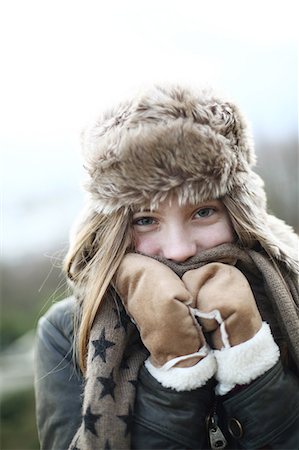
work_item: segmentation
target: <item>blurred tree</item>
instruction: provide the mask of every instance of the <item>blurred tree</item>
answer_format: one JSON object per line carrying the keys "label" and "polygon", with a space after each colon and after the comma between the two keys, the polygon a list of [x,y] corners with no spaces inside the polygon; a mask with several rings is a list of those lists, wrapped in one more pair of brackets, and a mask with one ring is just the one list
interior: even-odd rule
{"label": "blurred tree", "polygon": [[18,391],[5,397],[1,402],[1,450],[36,450],[40,448],[37,435],[35,417],[34,394],[33,390],[31,388],[30,390]]}
{"label": "blurred tree", "polygon": [[265,182],[265,187],[268,199],[268,207],[269,211],[293,227],[298,234],[299,230],[299,204],[298,199],[299,195],[298,186],[298,141],[296,137],[287,140],[272,142],[260,140],[256,144],[258,157],[257,166],[257,172],[261,175]]}
{"label": "blurred tree", "polygon": [[13,264],[5,264],[3,261],[0,267],[2,275],[1,292],[2,301],[1,322],[1,345],[0,350],[4,348],[27,331],[36,327],[38,319],[48,308],[52,303],[57,301],[68,295],[68,291],[64,276],[61,271],[61,262],[54,262],[41,256],[36,258],[31,257]]}

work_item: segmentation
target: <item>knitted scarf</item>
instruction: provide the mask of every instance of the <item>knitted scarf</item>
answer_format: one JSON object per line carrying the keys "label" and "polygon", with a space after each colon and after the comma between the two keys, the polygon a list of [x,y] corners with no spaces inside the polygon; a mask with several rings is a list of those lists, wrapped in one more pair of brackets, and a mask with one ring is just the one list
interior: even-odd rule
{"label": "knitted scarf", "polygon": [[[128,316],[115,292],[111,289],[94,322],[90,335],[81,424],[68,450],[130,449],[130,439],[133,420],[135,393],[139,370],[148,354],[141,341],[137,329]],[[242,249],[233,244],[224,244],[209,250],[204,251],[181,265],[161,258],[156,258],[167,265],[181,277],[187,271],[215,261],[236,265],[246,276],[254,293],[263,320],[269,322],[276,341],[281,347],[285,342],[299,370],[299,317],[298,313],[299,301],[298,286],[294,275],[282,274],[264,253],[251,250]]]}

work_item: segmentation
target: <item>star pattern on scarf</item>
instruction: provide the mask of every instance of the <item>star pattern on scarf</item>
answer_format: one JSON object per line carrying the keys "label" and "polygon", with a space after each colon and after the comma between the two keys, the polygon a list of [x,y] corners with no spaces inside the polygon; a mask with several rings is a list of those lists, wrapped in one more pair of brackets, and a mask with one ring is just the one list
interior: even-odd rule
{"label": "star pattern on scarf", "polygon": [[113,368],[109,376],[110,377],[100,377],[102,376],[97,377],[97,379],[103,386],[102,393],[101,391],[100,399],[107,395],[111,395],[114,401],[115,399],[114,394],[114,390],[116,386],[116,383],[114,382],[113,375]]}
{"label": "star pattern on scarf", "polygon": [[99,355],[102,360],[102,361],[106,363],[106,355],[107,349],[115,345],[115,343],[106,339],[105,331],[105,327],[101,333],[100,339],[98,340],[93,340],[92,343],[95,349],[95,350],[94,354],[92,358],[92,362]]}
{"label": "star pattern on scarf", "polygon": [[146,357],[150,355],[149,354],[148,350],[144,347],[140,340],[138,338],[138,340],[127,346],[123,354],[122,359],[120,363],[120,369],[126,369],[130,368],[128,363],[130,359],[135,353],[139,351],[143,351],[146,359]]}
{"label": "star pattern on scarf", "polygon": [[128,363],[127,362],[130,356],[129,354],[124,353],[120,364],[120,368],[123,369],[128,369],[129,367]]}
{"label": "star pattern on scarf", "polygon": [[129,406],[129,410],[127,415],[118,415],[117,417],[123,421],[126,425],[126,430],[125,428],[124,436],[127,436],[131,431],[133,423],[133,412],[130,405]]}
{"label": "star pattern on scarf", "polygon": [[128,382],[132,384],[132,385],[136,390],[136,388],[138,384],[138,380],[136,379],[137,380],[132,379],[134,380],[128,380]]}
{"label": "star pattern on scarf", "polygon": [[105,443],[105,445],[104,450],[111,450],[110,444],[108,438]]}
{"label": "star pattern on scarf", "polygon": [[115,329],[121,328],[121,327],[127,332],[128,325],[131,321],[130,317],[127,314],[122,305],[119,309],[115,308],[113,308],[113,310],[115,313],[117,317],[117,322],[114,328]]}
{"label": "star pattern on scarf", "polygon": [[92,407],[88,406],[86,411],[83,417],[84,425],[84,430],[86,431],[88,430],[89,431],[96,436],[98,436],[97,432],[95,428],[95,423],[100,419],[102,415],[98,414],[94,414],[91,412],[91,408]]}

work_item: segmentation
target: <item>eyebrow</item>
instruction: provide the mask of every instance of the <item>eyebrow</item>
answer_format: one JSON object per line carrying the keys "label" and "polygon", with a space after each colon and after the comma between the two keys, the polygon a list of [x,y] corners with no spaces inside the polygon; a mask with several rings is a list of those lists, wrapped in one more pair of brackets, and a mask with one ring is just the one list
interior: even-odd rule
{"label": "eyebrow", "polygon": [[157,211],[155,210],[147,209],[143,209],[141,210],[137,210],[133,211],[133,214],[146,213],[153,213]]}

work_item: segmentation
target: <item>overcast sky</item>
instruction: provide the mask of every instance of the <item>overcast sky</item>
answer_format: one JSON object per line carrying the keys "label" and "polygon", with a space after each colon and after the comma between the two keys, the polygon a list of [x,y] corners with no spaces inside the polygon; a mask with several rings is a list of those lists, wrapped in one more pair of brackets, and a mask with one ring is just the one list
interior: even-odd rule
{"label": "overcast sky", "polygon": [[[23,246],[44,245],[59,234],[64,234],[78,206],[80,194],[78,188],[81,173],[79,153],[79,133],[84,124],[106,105],[118,100],[136,87],[156,81],[181,81],[194,84],[205,82],[215,85],[235,98],[252,122],[255,135],[267,139],[284,139],[297,133],[297,24],[296,1],[264,1],[138,0],[57,1],[5,0],[0,4],[0,34],[1,50],[0,141],[2,156],[2,173],[3,221],[2,243],[4,255]],[[54,226],[51,220],[56,214],[62,218]],[[16,237],[22,227],[22,243]],[[63,199],[67,199],[69,208],[65,207]]]}
{"label": "overcast sky", "polygon": [[[1,17],[2,69],[1,120],[3,134],[10,138],[18,132],[20,138],[33,139],[46,134],[67,135],[82,126],[83,121],[105,104],[115,100],[135,86],[143,83],[167,79],[197,82],[208,81],[225,89],[245,102],[245,106],[251,113],[254,109],[252,104],[260,104],[263,110],[266,102],[276,103],[272,95],[289,100],[290,114],[294,112],[293,98],[296,81],[296,38],[298,26],[295,9],[296,1],[229,1],[173,0],[75,1],[8,0],[1,3]],[[276,113],[269,108],[269,113],[274,118]]]}

